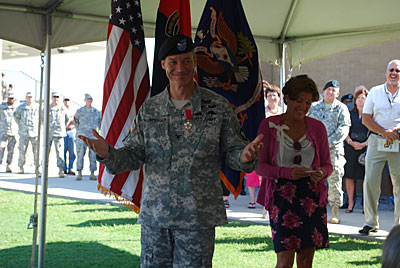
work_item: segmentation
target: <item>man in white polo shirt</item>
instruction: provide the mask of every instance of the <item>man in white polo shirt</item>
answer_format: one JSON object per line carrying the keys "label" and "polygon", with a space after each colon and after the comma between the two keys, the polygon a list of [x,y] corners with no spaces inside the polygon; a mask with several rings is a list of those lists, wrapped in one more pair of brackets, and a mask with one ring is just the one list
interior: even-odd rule
{"label": "man in white polo shirt", "polygon": [[396,225],[400,224],[400,163],[399,140],[400,118],[400,98],[399,94],[400,78],[400,60],[395,59],[389,62],[386,72],[386,83],[372,88],[368,95],[363,108],[363,117],[362,122],[372,133],[369,137],[366,157],[364,189],[364,200],[365,226],[358,232],[367,235],[371,232],[376,232],[379,226],[378,219],[378,201],[380,196],[381,174],[386,161],[388,161],[393,186],[393,190],[395,201],[395,209],[394,216]]}

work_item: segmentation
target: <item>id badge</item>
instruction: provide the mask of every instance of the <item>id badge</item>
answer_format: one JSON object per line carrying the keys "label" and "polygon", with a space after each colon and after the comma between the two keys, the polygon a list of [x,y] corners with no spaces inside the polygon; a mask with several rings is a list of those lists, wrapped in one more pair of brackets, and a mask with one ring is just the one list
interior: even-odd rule
{"label": "id badge", "polygon": [[387,146],[385,145],[386,141],[386,139],[378,138],[377,150],[379,151],[386,152],[399,152],[399,140],[394,140],[392,144]]}

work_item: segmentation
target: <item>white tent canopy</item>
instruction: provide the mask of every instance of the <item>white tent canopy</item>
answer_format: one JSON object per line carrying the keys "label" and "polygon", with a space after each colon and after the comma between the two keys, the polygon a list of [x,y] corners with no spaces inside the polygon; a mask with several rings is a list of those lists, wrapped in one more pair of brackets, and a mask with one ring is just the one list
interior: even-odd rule
{"label": "white tent canopy", "polygon": [[[242,0],[249,24],[257,43],[261,60],[278,65],[281,54],[282,43],[286,45],[289,66],[293,66],[348,49],[366,45],[400,38],[400,17],[397,13],[400,9],[400,0],[337,0],[333,1],[317,0]],[[43,51],[45,46],[45,15],[52,6],[56,7],[52,17],[51,48],[54,48],[94,41],[101,41],[106,39],[107,24],[110,11],[110,0],[0,0],[0,38],[27,45]],[[141,3],[146,37],[153,37],[156,17],[159,0],[142,0]],[[191,12],[192,26],[195,31],[201,16],[206,0],[191,0]]]}

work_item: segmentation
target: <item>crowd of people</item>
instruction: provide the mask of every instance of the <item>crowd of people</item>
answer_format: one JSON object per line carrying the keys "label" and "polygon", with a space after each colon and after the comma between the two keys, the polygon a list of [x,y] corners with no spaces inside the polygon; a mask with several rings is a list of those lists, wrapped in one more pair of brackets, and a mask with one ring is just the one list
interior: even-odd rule
{"label": "crowd of people", "polygon": [[[315,83],[307,74],[289,78],[282,90],[265,82],[266,117],[260,124],[257,137],[250,142],[241,131],[236,115],[227,100],[194,82],[196,60],[192,39],[179,34],[165,40],[160,49],[158,57],[170,83],[163,92],[147,100],[140,109],[134,123],[134,128],[123,141],[124,147],[114,149],[98,132],[101,114],[91,106],[92,96],[85,95],[86,104],[73,115],[68,111],[68,98],[65,105],[58,104],[59,94],[54,91],[50,109],[51,139],[55,144],[60,177],[73,173],[75,128],[78,139],[76,143],[78,179],[82,179],[83,155],[89,146],[92,176],[96,167],[95,158],[104,165],[111,174],[138,169],[144,165],[146,179],[143,184],[141,207],[138,221],[141,225],[141,267],[211,267],[215,241],[215,227],[226,224],[227,220],[220,176],[221,154],[231,168],[249,173],[247,183],[250,193],[249,209],[254,208],[257,201],[269,214],[273,244],[277,259],[276,267],[293,267],[295,260],[298,267],[312,267],[315,250],[329,247],[327,205],[332,207],[330,223],[340,224],[339,208],[343,205],[342,179],[345,178],[349,202],[346,212],[351,213],[354,207],[354,180],[364,180],[363,192],[365,224],[359,232],[364,235],[377,231],[379,223],[377,210],[383,166],[388,162],[392,181],[395,205],[395,226],[400,224],[400,154],[399,150],[400,108],[400,60],[393,60],[388,63],[385,83],[368,90],[364,87],[357,87],[354,94],[347,94],[342,102],[338,100],[340,89],[339,81],[331,80],[322,87],[322,98]],[[24,120],[24,114],[37,114],[32,106],[30,112],[16,112],[32,104],[28,92],[26,103],[17,108],[13,106],[13,95],[9,91],[7,102],[2,104],[0,119],[2,124],[9,124],[1,137],[3,154],[3,144],[8,143],[10,148],[15,147],[15,133],[11,121],[19,122],[20,133],[27,135],[21,125],[30,126],[39,120]],[[400,231],[395,227],[384,244],[382,260],[386,268],[399,261],[393,245],[398,245]],[[68,165],[60,155],[65,139],[65,154],[69,154]],[[20,143],[20,147],[31,141],[36,137],[33,133],[32,138]],[[279,104],[282,97],[286,110]],[[256,198],[255,187],[261,187]],[[19,170],[23,172],[23,159]],[[188,110],[193,117],[187,117]]]}
{"label": "crowd of people", "polygon": [[[49,152],[53,142],[57,160],[58,173],[59,177],[64,178],[65,174],[72,175],[76,175],[73,169],[74,163],[76,158],[75,151],[77,152],[77,160],[76,167],[78,174],[75,179],[82,180],[82,174],[86,145],[80,140],[76,140],[76,133],[81,134],[89,135],[91,129],[100,129],[101,115],[99,111],[91,105],[93,100],[92,96],[85,94],[85,106],[81,107],[75,113],[70,106],[68,97],[64,97],[63,104],[60,101],[60,94],[54,91],[51,95],[51,101],[49,109]],[[39,177],[41,164],[38,157],[39,149],[38,143],[39,113],[39,104],[33,100],[33,96],[31,92],[27,92],[25,96],[25,100],[21,101],[19,105],[16,104],[14,92],[7,87],[5,100],[0,106],[0,164],[2,163],[5,150],[7,148],[6,167],[6,172],[11,173],[11,168],[15,147],[18,141],[18,149],[19,153],[18,164],[18,174],[23,174],[26,172],[24,168],[26,159],[28,145],[31,144],[33,161],[35,166],[35,172]],[[97,169],[95,154],[89,151],[90,168],[90,180],[98,180],[94,173]]]}

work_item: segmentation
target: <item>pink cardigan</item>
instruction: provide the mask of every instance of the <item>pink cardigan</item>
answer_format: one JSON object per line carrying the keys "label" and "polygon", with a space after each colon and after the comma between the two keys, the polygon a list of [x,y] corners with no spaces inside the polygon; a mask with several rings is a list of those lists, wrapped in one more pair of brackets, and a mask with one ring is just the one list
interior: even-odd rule
{"label": "pink cardigan", "polygon": [[[257,199],[257,202],[267,208],[271,207],[274,201],[273,193],[276,189],[275,178],[290,178],[290,174],[291,168],[287,167],[278,167],[276,164],[276,157],[278,152],[277,129],[269,126],[269,122],[279,125],[283,118],[283,114],[266,118],[261,123],[258,130],[258,134],[264,134],[263,142],[264,146],[259,155],[259,163],[256,172],[259,175],[263,177]],[[320,168],[324,171],[325,175],[324,179],[330,175],[333,171],[333,167],[331,163],[329,147],[326,129],[323,123],[310,117],[306,117],[307,130],[306,131],[306,137],[312,144],[315,149],[315,156],[311,166],[314,169]],[[320,194],[319,205],[321,207],[328,204],[327,195],[327,188],[323,179],[317,183],[319,183]]]}

